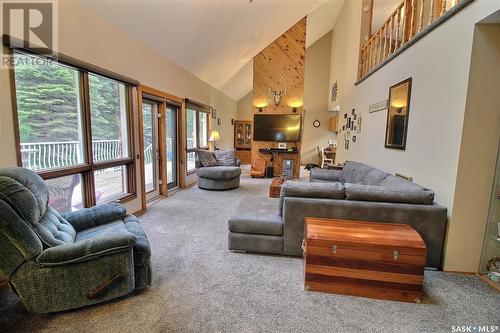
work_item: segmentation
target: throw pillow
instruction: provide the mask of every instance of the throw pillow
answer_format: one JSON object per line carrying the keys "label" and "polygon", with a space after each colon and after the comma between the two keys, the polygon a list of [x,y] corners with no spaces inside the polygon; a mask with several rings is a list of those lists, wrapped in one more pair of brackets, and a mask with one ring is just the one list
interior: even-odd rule
{"label": "throw pillow", "polygon": [[200,162],[203,167],[211,167],[216,166],[219,164],[218,163],[212,152],[210,151],[200,149],[196,149],[196,153]]}
{"label": "throw pillow", "polygon": [[228,151],[220,150],[216,150],[215,153],[215,157],[218,163],[218,165],[225,166],[235,166],[236,162],[235,150],[234,149],[232,150],[226,150]]}

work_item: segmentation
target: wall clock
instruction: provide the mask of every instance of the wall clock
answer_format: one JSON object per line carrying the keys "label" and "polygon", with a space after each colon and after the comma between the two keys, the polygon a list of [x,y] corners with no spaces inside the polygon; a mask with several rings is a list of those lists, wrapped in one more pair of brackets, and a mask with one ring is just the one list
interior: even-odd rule
{"label": "wall clock", "polygon": [[313,126],[316,128],[318,128],[321,124],[319,120],[317,119],[313,122]]}

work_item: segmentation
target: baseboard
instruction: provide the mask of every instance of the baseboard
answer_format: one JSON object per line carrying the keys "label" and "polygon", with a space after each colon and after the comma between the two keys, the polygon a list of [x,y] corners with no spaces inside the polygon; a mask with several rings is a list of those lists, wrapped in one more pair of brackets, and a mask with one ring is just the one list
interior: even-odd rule
{"label": "baseboard", "polygon": [[475,275],[476,275],[487,284],[498,292],[500,292],[500,282],[495,282],[491,280],[487,277],[479,273],[475,273]]}

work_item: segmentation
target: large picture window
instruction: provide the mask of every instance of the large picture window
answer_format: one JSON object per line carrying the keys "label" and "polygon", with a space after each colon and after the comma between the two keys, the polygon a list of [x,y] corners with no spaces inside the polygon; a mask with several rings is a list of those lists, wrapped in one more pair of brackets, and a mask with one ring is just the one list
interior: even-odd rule
{"label": "large picture window", "polygon": [[195,148],[208,149],[208,133],[210,108],[188,101],[186,103],[186,149],[187,173],[189,174],[195,171]]}
{"label": "large picture window", "polygon": [[65,212],[95,205],[101,203],[127,199],[135,196],[134,171],[134,163],[130,132],[131,127],[130,102],[131,85],[102,76],[84,69],[25,53],[14,51],[15,64],[14,71],[20,156],[20,163],[23,167],[36,171],[46,182],[49,192],[49,204],[61,212]]}

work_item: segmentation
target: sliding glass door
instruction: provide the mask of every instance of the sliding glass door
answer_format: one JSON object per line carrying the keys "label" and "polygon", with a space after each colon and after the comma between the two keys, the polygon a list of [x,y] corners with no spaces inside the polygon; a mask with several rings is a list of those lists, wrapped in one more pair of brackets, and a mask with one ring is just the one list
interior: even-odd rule
{"label": "sliding glass door", "polygon": [[174,188],[178,186],[178,179],[177,156],[177,134],[178,136],[177,125],[178,107],[171,104],[167,104],[166,111],[166,138],[167,160],[167,181],[168,189]]}
{"label": "sliding glass door", "polygon": [[159,186],[160,182],[159,161],[159,155],[158,144],[159,140],[158,121],[159,103],[151,100],[143,99],[142,104],[143,139],[144,141],[144,168],[145,184],[146,200],[151,201],[160,195],[160,191]]}

